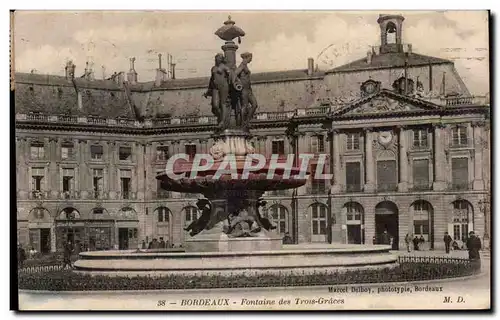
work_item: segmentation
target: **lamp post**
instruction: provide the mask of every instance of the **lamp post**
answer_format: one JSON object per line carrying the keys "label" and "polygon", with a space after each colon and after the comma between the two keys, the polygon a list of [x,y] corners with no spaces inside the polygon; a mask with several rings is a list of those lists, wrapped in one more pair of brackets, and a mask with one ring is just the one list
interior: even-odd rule
{"label": "lamp post", "polygon": [[488,191],[488,194],[483,199],[479,201],[479,207],[484,217],[484,230],[483,243],[483,247],[486,249],[490,249],[490,237],[489,235],[490,231],[489,224],[490,218],[489,220],[490,212],[490,194]]}

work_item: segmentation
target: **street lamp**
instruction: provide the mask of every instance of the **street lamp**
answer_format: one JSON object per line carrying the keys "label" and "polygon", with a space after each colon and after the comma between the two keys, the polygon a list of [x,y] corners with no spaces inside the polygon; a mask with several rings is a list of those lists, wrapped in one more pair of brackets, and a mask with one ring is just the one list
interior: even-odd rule
{"label": "street lamp", "polygon": [[484,231],[483,242],[483,246],[485,249],[489,249],[490,245],[489,226],[490,204],[490,196],[488,192],[488,195],[484,198],[478,202],[479,207],[484,217]]}

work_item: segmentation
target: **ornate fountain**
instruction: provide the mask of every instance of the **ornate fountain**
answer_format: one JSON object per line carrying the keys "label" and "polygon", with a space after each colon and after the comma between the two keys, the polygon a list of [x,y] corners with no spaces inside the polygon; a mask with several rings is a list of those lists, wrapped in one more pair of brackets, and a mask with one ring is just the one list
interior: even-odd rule
{"label": "ornate fountain", "polygon": [[[290,170],[290,179],[284,179],[284,168],[276,168],[271,178],[267,175],[269,168],[269,160],[261,169],[253,171],[246,177],[242,177],[247,156],[256,153],[250,142],[249,124],[258,106],[251,87],[249,64],[252,60],[252,54],[247,52],[241,54],[242,62],[236,67],[236,53],[238,46],[233,40],[237,37],[240,44],[245,32],[230,18],[214,33],[226,42],[222,47],[223,53],[215,54],[215,64],[212,68],[209,86],[204,96],[211,99],[212,112],[218,119],[218,128],[213,137],[215,142],[209,153],[215,161],[211,167],[198,172],[195,178],[188,177],[197,163],[186,161],[180,163],[172,172],[177,175],[185,175],[180,179],[173,179],[166,173],[156,177],[162,181],[162,188],[172,191],[187,193],[202,193],[206,199],[199,205],[202,216],[185,229],[193,236],[185,242],[186,251],[206,251],[275,250],[281,248],[281,239],[272,229],[274,228],[267,218],[259,214],[260,200],[265,191],[295,188],[305,184],[305,177],[297,179],[295,175],[299,173],[299,168],[293,166]],[[236,172],[230,172],[220,175],[216,174],[217,170],[227,165],[229,160],[236,164]]]}
{"label": "ornate fountain", "polygon": [[[194,160],[176,161],[177,165],[158,176],[164,189],[177,192],[203,194],[204,198],[199,199],[197,203],[201,216],[184,229],[190,234],[184,244],[185,252],[161,252],[146,250],[124,250],[81,252],[75,266],[75,272],[92,274],[117,275],[206,274],[271,273],[311,273],[329,270],[341,270],[393,266],[398,259],[389,252],[391,246],[331,244],[309,244],[283,245],[270,220],[258,210],[266,204],[261,197],[266,191],[296,188],[305,184],[307,172],[300,172],[298,163],[291,166],[272,167],[269,158],[251,171],[245,171],[245,165],[253,165],[253,159],[248,163],[248,156],[255,152],[250,142],[249,124],[258,105],[252,91],[248,66],[252,59],[252,53],[241,53],[242,62],[236,68],[236,51],[238,47],[233,40],[237,38],[240,42],[245,33],[229,18],[216,33],[225,43],[222,47],[223,52],[216,55],[209,86],[204,96],[211,99],[212,111],[218,119],[218,128],[213,137],[215,142],[210,151],[213,162],[196,164]],[[219,170],[229,163],[234,165],[227,173],[219,174]],[[184,177],[175,178],[172,174]]]}

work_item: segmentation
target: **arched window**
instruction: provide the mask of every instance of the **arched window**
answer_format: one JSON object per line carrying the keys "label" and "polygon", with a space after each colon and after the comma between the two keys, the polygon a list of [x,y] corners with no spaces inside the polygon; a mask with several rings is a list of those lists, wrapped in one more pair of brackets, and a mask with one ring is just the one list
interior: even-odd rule
{"label": "arched window", "polygon": [[72,207],[67,207],[62,210],[59,216],[59,219],[65,220],[69,220],[80,219],[80,215],[79,211]]}
{"label": "arched window", "polygon": [[323,204],[319,203],[314,203],[316,204],[311,205],[311,214],[312,224],[312,234],[315,235],[326,235],[327,221],[327,206]]}
{"label": "arched window", "polygon": [[196,207],[191,206],[189,207],[184,208],[184,213],[185,225],[188,225],[193,221],[197,219],[198,219],[198,211]]}
{"label": "arched window", "polygon": [[172,242],[172,224],[170,223],[171,217],[171,210],[166,207],[162,206],[155,209],[154,214],[156,215],[157,219],[156,232],[154,236],[158,238],[162,238],[168,243],[168,247]]}
{"label": "arched window", "polygon": [[164,222],[168,223],[170,219],[170,210],[166,207],[159,207],[155,210],[157,214],[157,221],[160,222]]}
{"label": "arched window", "polygon": [[364,243],[364,228],[362,227],[364,218],[364,210],[360,203],[353,202],[349,202],[344,205],[345,215],[346,215],[347,233],[347,243],[360,244]]}
{"label": "arched window", "polygon": [[458,200],[453,203],[453,239],[456,240],[466,241],[469,232],[472,227],[473,216],[473,212],[472,205],[468,201],[464,200]]}
{"label": "arched window", "polygon": [[423,236],[426,242],[430,241],[432,234],[432,213],[433,209],[431,204],[428,202],[423,200],[419,200],[412,204],[413,214],[413,231],[414,235]]}
{"label": "arched window", "polygon": [[345,205],[347,222],[349,224],[362,224],[363,216],[363,211],[364,213],[363,207],[358,203],[354,202],[350,202]]}
{"label": "arched window", "polygon": [[277,230],[276,231],[280,234],[284,234],[289,231],[288,224],[288,211],[285,207],[281,205],[275,204],[276,205],[272,205],[269,209],[269,217],[273,224],[277,226]]}

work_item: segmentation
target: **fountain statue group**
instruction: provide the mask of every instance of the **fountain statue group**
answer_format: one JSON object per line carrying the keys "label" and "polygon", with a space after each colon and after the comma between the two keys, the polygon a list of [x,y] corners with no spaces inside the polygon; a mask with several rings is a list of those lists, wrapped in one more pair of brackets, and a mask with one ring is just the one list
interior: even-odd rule
{"label": "fountain statue group", "polygon": [[[261,214],[260,209],[265,207],[266,202],[263,198],[259,198],[254,208],[246,201],[244,201],[241,206],[227,216],[227,219],[223,221],[223,231],[230,237],[251,237],[256,236],[263,229],[270,230],[276,229],[265,213]],[[197,206],[201,215],[198,219],[189,224],[184,230],[189,231],[191,236],[195,236],[203,230],[208,228],[213,211],[212,209],[212,205],[208,199],[201,198],[197,202]],[[255,211],[253,212],[248,212],[248,210]]]}
{"label": "fountain statue group", "polygon": [[212,112],[217,118],[219,129],[224,130],[231,127],[230,119],[232,110],[235,115],[235,127],[247,130],[250,122],[258,106],[252,91],[250,77],[251,73],[247,65],[252,61],[252,53],[245,52],[241,55],[242,61],[238,67],[233,69],[228,66],[224,54],[218,53],[215,57],[215,64],[211,70],[211,76],[207,92],[203,95],[207,98],[211,97]]}

